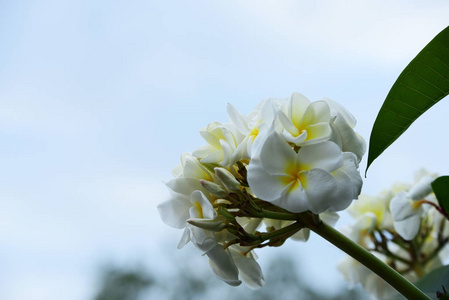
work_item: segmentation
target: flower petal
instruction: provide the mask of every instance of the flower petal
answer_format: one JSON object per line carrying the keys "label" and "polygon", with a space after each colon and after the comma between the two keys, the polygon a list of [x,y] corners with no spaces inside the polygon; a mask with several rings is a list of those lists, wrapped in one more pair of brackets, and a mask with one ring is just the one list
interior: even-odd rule
{"label": "flower petal", "polygon": [[187,223],[186,222],[189,217],[189,209],[191,205],[187,197],[181,195],[177,195],[175,193],[171,199],[160,204],[157,207],[161,218],[164,223],[172,227],[180,229],[186,227]]}
{"label": "flower petal", "polygon": [[327,223],[327,224],[331,226],[335,226],[340,217],[338,213],[334,212],[330,212],[326,211],[319,215],[320,219]]}
{"label": "flower petal", "polygon": [[304,115],[304,117],[301,123],[301,126],[306,126],[322,122],[329,123],[330,119],[330,109],[328,104],[324,101],[315,101],[317,102],[312,102],[308,107]]}
{"label": "flower petal", "polygon": [[326,123],[322,122],[324,123],[319,123],[310,125],[306,127],[305,131],[307,132],[307,136],[306,140],[301,144],[306,145],[307,145],[319,143],[327,140],[330,138],[332,131],[330,126],[329,123]]}
{"label": "flower petal", "polygon": [[306,228],[303,228],[289,238],[293,239],[291,240],[298,241],[304,241],[304,242],[308,241],[310,234],[310,229]]}
{"label": "flower petal", "polygon": [[247,286],[252,289],[258,289],[262,287],[265,281],[263,276],[262,271],[259,265],[254,258],[243,256],[240,251],[235,251],[231,250],[231,254],[234,261],[239,271],[240,277]]}
{"label": "flower petal", "polygon": [[279,121],[280,121],[282,125],[285,129],[288,132],[294,137],[298,136],[300,132],[299,131],[297,127],[293,124],[291,120],[290,121],[283,111],[279,111],[278,114]]}
{"label": "flower petal", "polygon": [[182,249],[191,239],[190,234],[190,229],[188,226],[184,231],[182,236],[179,242],[177,247],[178,249]]}
{"label": "flower petal", "polygon": [[300,167],[303,170],[309,170],[313,168],[317,168],[332,172],[342,166],[343,162],[342,153],[339,147],[335,143],[331,142],[324,142],[318,144],[303,146],[298,152]]}
{"label": "flower petal", "polygon": [[203,179],[211,181],[211,177],[209,172],[200,164],[197,158],[192,155],[189,154],[184,156],[183,176],[189,178],[199,179]]}
{"label": "flower petal", "polygon": [[419,218],[423,211],[421,205],[413,205],[417,203],[408,197],[407,193],[405,191],[401,191],[391,200],[390,205],[390,210],[393,216],[394,221],[402,221],[418,214]]}
{"label": "flower petal", "polygon": [[337,189],[337,182],[330,173],[321,169],[312,169],[311,171],[307,171],[304,175],[307,183],[305,187],[306,193],[307,194],[310,211],[316,214],[319,214],[329,209],[330,206],[334,205],[333,202],[340,200],[335,198],[335,193]]}
{"label": "flower petal", "polygon": [[337,182],[338,189],[337,190],[335,196],[338,201],[334,201],[329,208],[330,211],[340,211],[348,207],[351,203],[358,195],[356,195],[354,186],[350,176],[340,168],[333,173],[334,177]]}
{"label": "flower petal", "polygon": [[339,134],[341,139],[342,147],[343,152],[352,152],[357,156],[359,161],[360,161],[366,150],[366,144],[364,139],[356,133],[350,125],[346,120],[341,114],[337,114],[337,117],[334,122],[335,127]]}
{"label": "flower petal", "polygon": [[193,191],[198,190],[205,192],[206,192],[204,188],[202,186],[200,180],[192,178],[184,178],[180,177],[182,178],[175,178],[166,183],[167,187],[168,187],[173,191],[177,193],[185,195],[189,197]]}
{"label": "flower petal", "polygon": [[300,183],[291,182],[284,190],[279,198],[271,202],[274,204],[289,211],[294,213],[298,213],[306,211],[310,209],[310,205],[309,201],[308,196],[306,192]]}
{"label": "flower petal", "polygon": [[422,178],[421,177],[420,181],[411,188],[408,193],[408,197],[409,197],[414,200],[421,200],[432,192],[431,182],[432,183],[434,179],[430,176],[426,176]]}
{"label": "flower petal", "polygon": [[310,104],[310,101],[303,95],[299,93],[293,93],[290,99],[289,105],[290,117],[293,124],[296,128],[299,128],[301,121],[303,118],[306,111]]}
{"label": "flower petal", "polygon": [[249,130],[248,124],[251,120],[248,118],[244,116],[239,112],[238,112],[236,108],[229,103],[227,105],[227,110],[230,120],[235,126],[237,130],[241,133],[246,136],[250,133],[250,128]]}
{"label": "flower petal", "polygon": [[414,215],[407,219],[405,219],[401,221],[395,221],[394,223],[394,227],[398,234],[404,239],[409,241],[414,239],[418,232],[420,228],[420,219],[421,221],[420,215]]}
{"label": "flower petal", "polygon": [[275,200],[280,197],[286,187],[280,180],[279,176],[275,176],[268,174],[259,159],[254,158],[251,161],[247,169],[247,179],[250,187],[253,193],[258,197],[266,201],[271,201]]}
{"label": "flower petal", "polygon": [[287,141],[296,145],[303,145],[305,142],[308,136],[308,132],[304,130],[299,134],[296,136],[293,135],[286,131],[283,131],[282,134],[286,141]]}
{"label": "flower petal", "polygon": [[263,166],[263,169],[268,173],[272,175],[287,175],[286,172],[285,167],[289,165],[294,164],[296,160],[296,153],[286,141],[276,132],[272,131],[266,139],[260,153],[260,160]]}
{"label": "flower petal", "polygon": [[241,282],[238,278],[238,270],[234,262],[231,257],[223,248],[220,244],[218,244],[206,253],[209,258],[210,265],[213,272],[216,276],[228,284],[232,286],[237,286],[241,284]]}
{"label": "flower petal", "polygon": [[[195,190],[197,191],[192,192],[190,199],[191,205],[195,206],[197,202],[200,206],[201,210],[202,218],[212,220],[216,218],[217,214],[213,207],[211,203],[201,191]],[[192,218],[196,218],[199,216],[189,216]]]}

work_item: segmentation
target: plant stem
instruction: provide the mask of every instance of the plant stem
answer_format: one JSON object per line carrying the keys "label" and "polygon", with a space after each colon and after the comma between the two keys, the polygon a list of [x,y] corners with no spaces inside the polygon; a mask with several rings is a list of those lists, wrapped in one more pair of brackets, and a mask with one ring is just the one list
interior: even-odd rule
{"label": "plant stem", "polygon": [[317,222],[310,219],[305,219],[304,222],[306,227],[313,231],[355,259],[364,265],[383,279],[405,297],[410,300],[428,300],[431,299],[414,285],[396,271],[376,257],[371,253],[332,227],[326,224],[321,221]]}

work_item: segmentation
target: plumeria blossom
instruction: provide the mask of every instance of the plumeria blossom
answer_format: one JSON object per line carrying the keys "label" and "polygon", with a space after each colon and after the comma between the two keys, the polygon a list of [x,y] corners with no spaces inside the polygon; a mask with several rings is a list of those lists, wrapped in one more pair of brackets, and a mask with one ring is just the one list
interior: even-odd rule
{"label": "plumeria blossom", "polygon": [[181,164],[177,165],[172,171],[172,174],[176,177],[181,177],[198,179],[202,179],[210,181],[213,181],[212,175],[210,171],[203,166],[196,157],[189,153],[183,153],[181,157]]}
{"label": "plumeria blossom", "polygon": [[321,213],[327,210],[336,211],[346,208],[357,197],[360,192],[362,181],[357,170],[358,164],[355,155],[348,153],[344,155],[341,150],[335,143],[326,141],[321,143],[303,146],[296,152],[274,129],[267,138],[261,150],[260,156],[251,160],[248,169],[248,181],[251,188],[257,197],[293,212],[303,212],[309,210],[317,214]]}
{"label": "plumeria blossom", "polygon": [[185,228],[184,234],[178,247],[181,248],[192,239],[197,246],[201,246],[208,234],[196,226],[192,228],[187,221],[190,219],[203,219],[214,220],[217,216],[217,214],[213,208],[212,205],[205,195],[206,191],[201,185],[199,181],[192,178],[176,178],[166,184],[171,189],[172,197],[167,201],[159,205],[158,209],[162,219],[167,225],[177,228]]}
{"label": "plumeria blossom", "polygon": [[209,257],[212,268],[217,277],[231,285],[238,285],[242,282],[238,279],[238,270],[231,257],[216,240],[214,232],[189,224],[189,220],[208,220],[212,222],[217,218],[217,214],[209,200],[205,197],[204,190],[199,181],[191,178],[177,178],[167,183],[172,193],[172,198],[158,206],[158,209],[162,219],[167,225],[177,228],[185,228],[184,232],[178,245],[178,248],[182,248],[190,241],[205,254]]}
{"label": "plumeria blossom", "polygon": [[425,197],[429,196],[432,191],[431,184],[433,178],[429,176],[425,176],[414,186],[408,191],[401,191],[391,200],[390,209],[394,219],[394,226],[397,232],[406,240],[412,240],[418,233],[420,226],[422,217],[424,213],[424,209],[422,205]]}
{"label": "plumeria blossom", "polygon": [[[228,104],[229,123],[213,122],[199,131],[207,144],[190,153],[182,153],[180,164],[173,169],[174,178],[166,184],[170,191],[170,198],[158,206],[159,213],[163,222],[170,226],[184,230],[177,248],[182,248],[190,242],[208,258],[210,267],[215,276],[230,285],[235,286],[244,283],[252,289],[260,288],[264,283],[264,277],[253,249],[281,245],[289,238],[306,242],[311,232],[304,221],[311,222],[316,225],[323,221],[333,226],[339,217],[336,212],[345,209],[360,193],[362,181],[357,167],[365,150],[363,140],[353,130],[356,121],[348,111],[334,103],[326,100],[312,102],[299,93],[294,93],[289,99],[269,98],[263,101],[246,116],[237,111],[232,105]],[[266,231],[261,230],[264,223]]]}
{"label": "plumeria blossom", "polygon": [[258,289],[262,287],[265,281],[260,265],[256,261],[256,255],[252,251],[248,252],[249,247],[243,247],[234,245],[228,248],[231,255],[239,271],[239,275],[241,279],[246,285],[252,289]]}
{"label": "plumeria blossom", "polygon": [[237,149],[240,142],[229,126],[226,126],[218,122],[211,123],[205,128],[200,131],[201,136],[205,139],[208,144],[199,148],[193,152],[193,156],[200,158],[202,163],[217,163],[223,166],[227,166],[233,163],[235,163],[239,155]]}
{"label": "plumeria blossom", "polygon": [[[397,293],[390,285],[377,275],[356,260],[351,257],[347,257],[337,265],[337,269],[341,272],[345,280],[349,282],[351,289],[355,287],[357,283],[361,283],[365,291],[367,291],[370,295],[370,299],[375,300],[383,300],[391,299],[393,295],[397,295]],[[377,253],[373,254],[382,261],[386,261],[386,257],[384,255]]]}
{"label": "plumeria blossom", "polygon": [[295,92],[291,97],[285,112],[279,110],[279,119],[285,129],[281,132],[286,140],[298,146],[314,144],[328,140],[331,135],[330,118],[330,109],[328,104],[323,101],[317,101],[312,103],[303,95]]}
{"label": "plumeria blossom", "polygon": [[266,99],[260,103],[257,107],[246,116],[242,115],[235,107],[228,103],[227,108],[228,116],[229,114],[230,123],[241,137],[241,142],[236,151],[240,157],[240,159],[250,159],[254,143],[257,144],[257,142],[263,134],[259,134],[263,132],[265,127],[271,125],[275,120],[278,103],[273,99]]}
{"label": "plumeria blossom", "polygon": [[[437,203],[431,188],[431,183],[436,176],[420,170],[417,174],[415,184],[396,183],[389,189],[385,190],[376,196],[360,195],[359,200],[352,203],[348,211],[355,220],[353,224],[345,227],[341,230],[344,234],[384,262],[391,266],[413,283],[425,274],[442,265],[443,258],[447,258],[449,234],[449,221],[436,209],[431,207]],[[338,267],[346,279],[353,283],[361,283],[365,289],[377,299],[390,299],[394,290],[379,277],[370,272],[362,265],[351,257],[347,257]]]}
{"label": "plumeria blossom", "polygon": [[328,98],[322,99],[329,105],[330,109],[331,120],[330,125],[332,129],[332,133],[331,140],[338,144],[344,152],[349,152],[353,153],[357,156],[359,163],[366,150],[366,144],[364,139],[352,129],[356,126],[356,120],[353,115],[340,104]]}

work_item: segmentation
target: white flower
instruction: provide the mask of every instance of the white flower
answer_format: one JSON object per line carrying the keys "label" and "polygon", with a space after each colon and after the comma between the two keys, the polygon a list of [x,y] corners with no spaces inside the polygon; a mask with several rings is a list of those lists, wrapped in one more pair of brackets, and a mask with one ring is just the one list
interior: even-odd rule
{"label": "white flower", "polygon": [[253,144],[257,144],[257,141],[260,137],[260,132],[263,131],[264,127],[271,125],[275,120],[275,112],[277,111],[275,99],[268,99],[263,101],[257,106],[255,110],[251,111],[247,117],[243,115],[235,109],[235,107],[230,104],[227,105],[227,109],[231,125],[235,128],[236,132],[243,137],[236,151],[239,155],[239,159],[249,159],[252,154],[252,148]]}
{"label": "white flower", "polygon": [[237,245],[232,245],[229,249],[231,256],[239,271],[239,277],[246,285],[252,289],[258,289],[262,287],[265,281],[263,275],[262,271],[259,265],[256,261],[255,254],[251,251],[246,253],[249,249],[249,247],[241,247]]}
{"label": "white flower", "polygon": [[211,249],[205,253],[208,256],[211,269],[214,274],[220,279],[232,286],[237,286],[241,284],[241,280],[238,279],[239,271],[234,261],[229,252],[223,249],[222,245],[215,243]]}
{"label": "white flower", "polygon": [[181,156],[181,164],[177,165],[172,171],[172,172],[175,177],[182,177],[198,179],[202,179],[212,181],[212,174],[199,162],[198,158],[189,153],[183,153]]}
{"label": "white flower", "polygon": [[221,245],[218,244],[209,251],[210,252],[205,253],[209,258],[210,265],[213,272],[220,279],[233,286],[237,286],[243,281],[246,285],[252,289],[258,289],[262,287],[264,283],[264,279],[261,268],[255,259],[255,255],[252,251],[248,252],[249,247],[243,247],[236,245],[231,246],[225,251]]}
{"label": "white flower", "polygon": [[[380,277],[367,268],[356,260],[349,256],[348,256],[338,264],[337,268],[342,274],[345,279],[350,282],[354,287],[356,283],[361,283],[363,287],[367,292],[371,294],[371,299],[375,299],[380,300],[385,299],[391,299],[391,297],[397,293],[391,286]],[[387,260],[385,256],[374,251],[373,255],[384,261]]]}
{"label": "white flower", "polygon": [[389,207],[390,199],[387,197],[377,196],[379,197],[371,197],[367,195],[361,194],[358,201],[354,201],[348,208],[348,211],[351,215],[356,221],[360,218],[362,218],[366,215],[373,219],[374,223],[372,226],[379,228],[383,228],[389,221]]}
{"label": "white flower", "polygon": [[279,111],[279,119],[284,128],[282,132],[283,135],[286,140],[298,146],[304,145],[308,145],[328,140],[331,135],[330,118],[330,110],[328,104],[323,101],[318,101],[311,103],[304,95],[295,92],[291,97],[286,112]]}
{"label": "white flower", "polygon": [[237,149],[240,142],[229,126],[227,126],[218,122],[211,123],[205,128],[200,131],[201,136],[205,139],[208,144],[199,148],[193,152],[193,156],[200,158],[202,163],[217,163],[223,166],[227,166],[234,163],[238,160],[238,156]]}
{"label": "white flower", "polygon": [[260,156],[252,159],[248,167],[248,182],[251,189],[256,196],[292,212],[303,212],[309,210],[317,214],[327,211],[336,211],[346,208],[352,200],[357,198],[361,188],[362,182],[360,175],[357,170],[357,160],[353,154],[343,154],[338,146],[332,142],[325,142],[303,146],[297,152],[273,129],[262,146]]}
{"label": "white flower", "polygon": [[422,202],[413,200],[409,197],[407,192],[401,190],[391,201],[390,205],[390,209],[394,219],[394,226],[399,235],[406,240],[412,240],[417,234],[420,228],[421,217],[423,214]]}
{"label": "white flower", "polygon": [[422,217],[425,211],[422,206],[422,199],[427,196],[432,192],[431,183],[434,180],[429,176],[425,176],[407,192],[403,191],[399,192],[390,202],[390,210],[393,216],[395,229],[401,237],[402,237],[406,240],[411,240],[416,236],[419,231]]}
{"label": "white flower", "polygon": [[351,152],[357,156],[359,163],[366,150],[366,144],[364,139],[353,130],[356,124],[356,120],[351,113],[338,103],[330,99],[326,98],[323,100],[329,105],[331,112],[330,112],[332,121],[331,123],[332,131],[332,135],[331,140],[337,143],[341,147],[343,152]]}
{"label": "white flower", "polygon": [[171,190],[172,197],[167,201],[160,204],[158,208],[161,218],[167,225],[177,228],[185,228],[180,242],[177,248],[182,248],[187,242],[191,241],[199,248],[204,251],[210,250],[202,247],[207,238],[213,238],[213,233],[205,230],[196,226],[193,226],[188,223],[188,219],[203,219],[213,221],[217,219],[217,214],[210,201],[205,195],[205,191],[198,180],[190,178],[176,178],[166,184]]}

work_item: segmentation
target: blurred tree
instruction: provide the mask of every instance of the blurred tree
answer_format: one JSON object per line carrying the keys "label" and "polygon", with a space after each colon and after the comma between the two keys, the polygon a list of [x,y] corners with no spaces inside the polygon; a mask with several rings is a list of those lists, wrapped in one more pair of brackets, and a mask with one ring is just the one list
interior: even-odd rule
{"label": "blurred tree", "polygon": [[362,291],[360,287],[355,289],[349,289],[345,285],[337,293],[327,290],[325,286],[320,290],[312,289],[302,278],[307,277],[307,272],[289,256],[285,255],[271,261],[266,271],[266,285],[259,290],[254,291],[244,287],[231,287],[216,279],[203,268],[197,268],[199,262],[194,258],[181,262],[173,261],[175,272],[164,274],[155,270],[150,271],[157,273],[157,277],[142,269],[124,269],[120,267],[108,267],[101,274],[101,286],[94,300],[144,300],[155,299],[188,300],[212,299],[217,300],[233,299],[264,300],[278,299],[289,300],[321,300],[325,299],[334,300],[351,300],[370,299],[369,295]]}
{"label": "blurred tree", "polygon": [[97,294],[93,299],[96,300],[137,300],[144,291],[154,284],[154,281],[148,273],[142,269],[124,269],[120,267],[110,265],[110,266],[105,267],[101,274],[101,279],[100,288]]}

